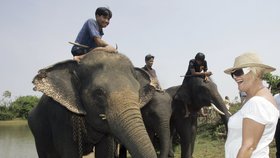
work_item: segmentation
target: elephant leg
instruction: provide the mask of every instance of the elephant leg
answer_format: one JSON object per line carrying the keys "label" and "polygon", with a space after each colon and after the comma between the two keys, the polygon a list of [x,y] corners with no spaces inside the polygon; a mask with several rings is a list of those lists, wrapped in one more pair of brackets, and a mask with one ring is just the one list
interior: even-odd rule
{"label": "elephant leg", "polygon": [[161,125],[158,131],[157,131],[159,138],[159,145],[160,153],[159,158],[164,158],[168,157],[168,153],[170,148],[170,131],[169,120],[165,120],[161,122]]}
{"label": "elephant leg", "polygon": [[179,129],[177,125],[177,127],[179,136],[180,136],[181,142],[180,141],[181,147],[181,158],[192,158],[192,157],[194,150],[195,141],[197,129],[197,115],[195,114],[191,114],[189,118],[181,119],[184,120],[180,123],[182,123],[179,127]]}
{"label": "elephant leg", "polygon": [[190,141],[194,140],[192,138],[192,132],[189,130],[192,128],[190,120],[190,117],[183,119],[179,122],[181,122],[181,125],[178,126],[178,123],[176,128],[178,133],[180,137],[181,151],[181,158],[191,158],[192,156],[192,142]]}
{"label": "elephant leg", "polygon": [[95,158],[111,158],[115,157],[116,145],[116,143],[113,137],[109,136],[105,136],[95,147]]}
{"label": "elephant leg", "polygon": [[174,141],[173,143],[174,135],[177,134],[175,129],[172,125],[172,124],[171,122],[170,129],[170,138],[169,145],[168,158],[174,158],[174,152],[173,145]]}
{"label": "elephant leg", "polygon": [[127,158],[127,150],[124,145],[120,144],[119,154],[119,158]]}
{"label": "elephant leg", "polygon": [[192,125],[191,130],[192,139],[191,142],[192,142],[191,146],[192,150],[191,151],[191,155],[193,155],[195,143],[197,132],[197,116],[193,116],[192,119],[191,127]]}
{"label": "elephant leg", "polygon": [[[56,152],[54,151],[57,151],[53,148],[52,141],[43,141],[45,140],[41,138],[37,138],[36,140],[35,138],[35,142],[37,153],[39,158],[60,158],[59,154]],[[45,144],[43,147],[42,144]]]}

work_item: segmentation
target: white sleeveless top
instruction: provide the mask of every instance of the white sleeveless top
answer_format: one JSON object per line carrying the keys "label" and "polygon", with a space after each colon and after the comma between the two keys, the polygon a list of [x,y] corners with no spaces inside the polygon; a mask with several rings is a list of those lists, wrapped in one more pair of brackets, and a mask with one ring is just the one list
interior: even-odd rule
{"label": "white sleeveless top", "polygon": [[266,126],[259,142],[256,149],[253,152],[251,158],[269,158],[269,145],[273,140],[279,115],[278,109],[270,102],[264,98],[260,96],[254,96],[244,104],[240,110],[230,117],[228,124],[228,134],[227,139],[225,145],[225,157],[228,158],[236,158],[236,157],[241,146],[242,140],[242,123],[244,118],[249,118]]}

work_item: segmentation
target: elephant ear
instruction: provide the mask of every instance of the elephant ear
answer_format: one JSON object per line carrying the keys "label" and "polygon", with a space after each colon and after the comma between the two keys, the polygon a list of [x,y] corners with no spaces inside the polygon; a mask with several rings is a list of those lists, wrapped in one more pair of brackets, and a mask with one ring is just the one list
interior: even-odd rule
{"label": "elephant ear", "polygon": [[78,66],[77,62],[73,60],[65,60],[67,61],[60,62],[56,64],[43,69],[39,70],[38,74],[35,76],[32,82],[35,85],[34,90],[43,92],[43,93],[52,98],[63,106],[67,108],[68,110],[77,114],[84,115],[86,114],[85,110],[82,107],[80,98],[78,92],[80,84],[80,82],[77,73],[76,75],[76,70]]}
{"label": "elephant ear", "polygon": [[154,86],[151,86],[151,82],[150,75],[144,70],[140,68],[135,67],[134,70],[135,70],[136,78],[138,81],[140,85],[140,94],[139,92],[140,98],[140,108],[141,108],[147,104],[152,98],[156,90]]}

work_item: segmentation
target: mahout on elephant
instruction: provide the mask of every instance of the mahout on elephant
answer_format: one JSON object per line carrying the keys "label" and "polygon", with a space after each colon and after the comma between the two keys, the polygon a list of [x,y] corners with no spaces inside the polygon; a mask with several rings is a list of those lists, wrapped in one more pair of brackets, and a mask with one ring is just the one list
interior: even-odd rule
{"label": "mahout on elephant", "polygon": [[[213,82],[211,78],[209,78],[208,82],[204,82],[204,78],[200,77],[194,77],[186,76],[182,84],[182,85],[171,87],[166,90],[167,94],[168,92],[172,98],[172,106],[171,127],[171,135],[173,138],[174,134],[178,134],[180,138],[181,152],[181,158],[191,158],[194,150],[194,145],[196,136],[197,124],[198,113],[202,107],[210,106],[214,104],[219,111],[223,113],[221,116],[223,123],[227,126],[227,122],[229,118],[230,114],[227,109],[219,92],[218,93],[217,85]],[[187,106],[190,113],[189,117],[185,117],[185,107]],[[174,157],[174,154],[172,148],[170,148],[169,157]]]}
{"label": "mahout on elephant", "polygon": [[[146,105],[141,108],[141,112],[144,122],[146,129],[153,144],[156,149],[158,149],[159,153],[158,157],[161,158],[167,158],[170,146],[170,120],[172,111],[171,106],[171,98],[169,94],[163,91],[157,90],[156,90],[152,97],[152,98]],[[150,82],[145,76],[148,74],[145,70],[139,68],[136,68],[140,71],[137,71],[141,79],[139,79],[143,86],[144,85]],[[119,158],[125,158],[127,157],[126,153],[126,149],[121,145]]]}
{"label": "mahout on elephant", "polygon": [[114,138],[124,144],[132,156],[136,158],[156,158],[156,153],[144,125],[140,110],[152,97],[154,90],[149,84],[141,84],[138,71],[127,57],[119,53],[111,53],[99,51],[93,51],[86,54],[85,56],[79,63],[73,60],[69,60],[57,63],[49,67],[43,69],[34,77],[33,81],[35,89],[44,93],[39,103],[31,112],[28,119],[28,123],[35,140],[37,152],[40,158],[78,158],[85,154],[92,152],[92,148],[95,147],[96,157],[99,158],[113,157],[114,149]]}

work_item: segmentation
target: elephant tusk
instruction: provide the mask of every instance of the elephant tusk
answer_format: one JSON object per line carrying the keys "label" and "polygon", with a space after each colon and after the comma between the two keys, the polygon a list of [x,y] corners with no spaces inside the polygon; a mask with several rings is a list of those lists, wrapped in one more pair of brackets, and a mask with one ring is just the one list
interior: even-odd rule
{"label": "elephant tusk", "polygon": [[224,115],[226,115],[221,111],[212,103],[211,104],[212,106],[219,114]]}
{"label": "elephant tusk", "polygon": [[99,114],[99,116],[100,116],[102,120],[106,120],[106,115],[104,114]]}

